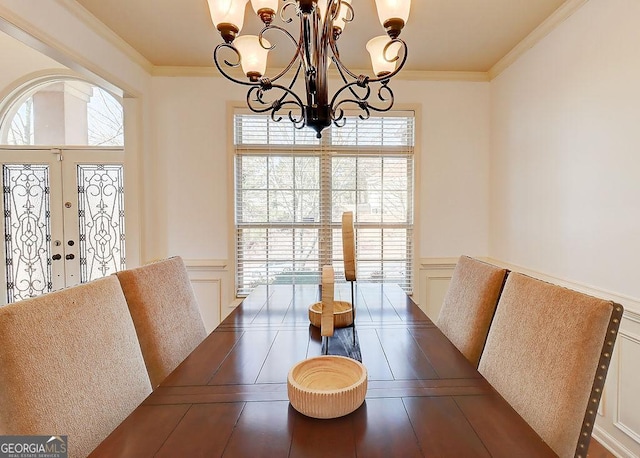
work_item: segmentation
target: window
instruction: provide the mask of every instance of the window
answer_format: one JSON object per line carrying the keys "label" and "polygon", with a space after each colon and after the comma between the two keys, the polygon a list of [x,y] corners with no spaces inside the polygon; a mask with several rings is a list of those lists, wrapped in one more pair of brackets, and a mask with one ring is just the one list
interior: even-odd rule
{"label": "window", "polygon": [[69,78],[53,78],[34,84],[19,95],[4,112],[0,124],[0,144],[23,146],[27,145],[122,146],[124,141],[122,105],[116,98],[103,89],[88,82]]}
{"label": "window", "polygon": [[365,120],[347,116],[345,127],[332,127],[324,132],[322,139],[317,139],[311,129],[296,130],[290,122],[275,122],[267,116],[240,113],[234,116],[235,174],[235,215],[237,295],[247,295],[256,285],[274,283],[319,283],[322,265],[333,264],[337,281],[344,280],[341,234],[341,219],[343,211],[353,211],[356,234],[357,277],[359,282],[391,282],[400,284],[407,292],[412,292],[413,268],[413,175],[414,113],[403,112]]}

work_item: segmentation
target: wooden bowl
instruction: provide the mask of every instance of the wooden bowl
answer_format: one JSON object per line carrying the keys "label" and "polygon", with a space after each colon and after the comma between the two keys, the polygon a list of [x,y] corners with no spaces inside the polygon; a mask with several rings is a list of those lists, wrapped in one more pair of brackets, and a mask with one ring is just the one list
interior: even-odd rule
{"label": "wooden bowl", "polygon": [[316,357],[301,361],[292,367],[288,374],[287,380],[288,396],[291,404],[298,412],[313,418],[327,419],[340,417],[355,411],[364,401],[367,389],[367,370],[363,364],[350,358],[334,355]]}
{"label": "wooden bowl", "polygon": [[[352,307],[350,302],[342,301],[334,301],[334,328],[340,328],[350,326],[353,321]],[[322,314],[321,312],[322,302],[316,302],[309,307],[309,319],[312,325],[319,328],[321,327],[321,318]]]}

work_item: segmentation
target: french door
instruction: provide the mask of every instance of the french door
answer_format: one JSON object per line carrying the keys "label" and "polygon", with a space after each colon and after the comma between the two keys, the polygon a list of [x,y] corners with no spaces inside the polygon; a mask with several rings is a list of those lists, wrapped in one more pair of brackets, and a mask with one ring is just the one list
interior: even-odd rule
{"label": "french door", "polygon": [[1,223],[3,238],[2,286],[0,290],[2,303],[8,303],[89,281],[125,268],[123,149],[91,149],[19,149],[11,147],[0,150],[3,189],[2,202],[3,217]]}

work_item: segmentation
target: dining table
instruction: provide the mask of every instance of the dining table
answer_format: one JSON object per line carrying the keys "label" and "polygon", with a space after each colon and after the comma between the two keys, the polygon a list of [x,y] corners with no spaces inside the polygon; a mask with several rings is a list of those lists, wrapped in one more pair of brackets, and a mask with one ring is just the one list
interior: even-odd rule
{"label": "dining table", "polygon": [[[466,359],[403,289],[396,284],[356,282],[352,292],[349,283],[335,283],[335,300],[355,301],[355,327],[339,328],[328,340],[328,354],[355,353],[367,369],[368,386],[364,403],[350,414],[338,418],[320,419],[305,416],[292,408],[287,395],[287,375],[292,366],[302,360],[321,355],[324,348],[320,330],[310,324],[308,310],[310,305],[321,300],[321,286],[312,284],[275,284],[258,286],[188,356],[90,455],[96,457],[366,457],[535,457],[556,456],[552,450]],[[352,348],[348,346],[355,333],[356,342]]]}

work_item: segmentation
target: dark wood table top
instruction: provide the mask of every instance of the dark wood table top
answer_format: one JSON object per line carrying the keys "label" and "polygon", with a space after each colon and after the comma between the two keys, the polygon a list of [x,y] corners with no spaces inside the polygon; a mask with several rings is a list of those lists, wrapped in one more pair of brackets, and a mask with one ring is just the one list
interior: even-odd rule
{"label": "dark wood table top", "polygon": [[[309,325],[307,307],[320,299],[319,287],[311,285],[277,285],[259,287],[199,345],[175,371],[93,452],[92,456],[241,457],[407,457],[433,456],[454,457],[487,456],[520,457],[555,456],[553,452],[513,409],[506,403],[404,292],[396,285],[360,284],[356,286],[356,326],[363,362],[368,371],[368,389],[365,403],[353,413],[337,419],[324,420],[309,418],[295,411],[288,402],[286,380],[289,369],[300,360],[322,354],[320,331]],[[336,300],[350,300],[349,286],[336,284]]]}

